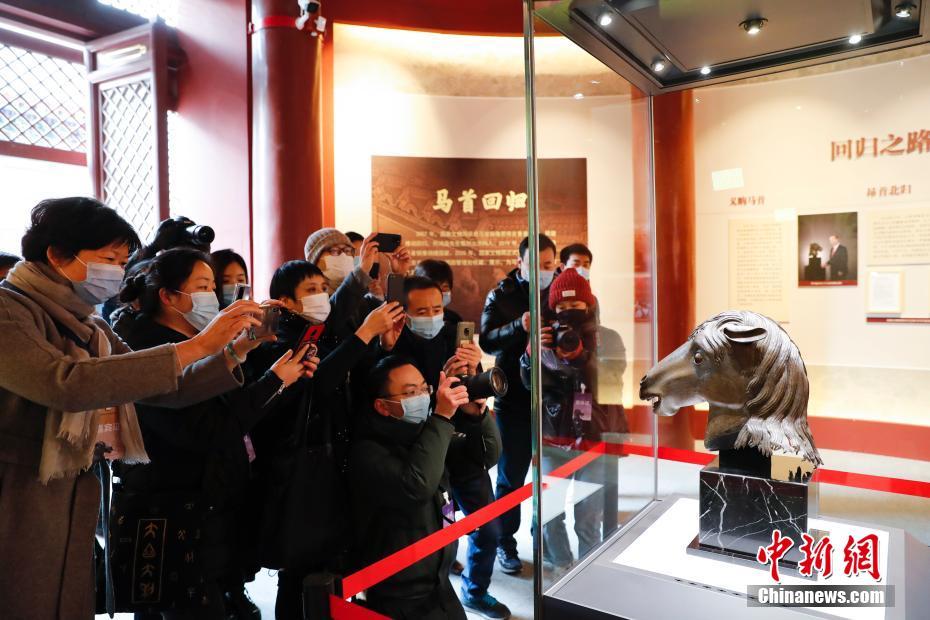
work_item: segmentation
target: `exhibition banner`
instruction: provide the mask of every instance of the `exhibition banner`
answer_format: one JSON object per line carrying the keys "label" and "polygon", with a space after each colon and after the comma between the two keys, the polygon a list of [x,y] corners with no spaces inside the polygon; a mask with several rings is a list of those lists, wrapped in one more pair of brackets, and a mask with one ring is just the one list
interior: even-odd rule
{"label": "exhibition banner", "polygon": [[[448,262],[454,271],[454,285],[451,307],[469,321],[479,322],[486,294],[516,266],[519,244],[527,233],[528,221],[525,159],[493,159],[374,156],[372,160],[373,230],[400,234],[415,260],[438,259]],[[545,159],[539,161],[540,229],[560,247],[575,242],[587,243],[587,167],[585,158]]]}

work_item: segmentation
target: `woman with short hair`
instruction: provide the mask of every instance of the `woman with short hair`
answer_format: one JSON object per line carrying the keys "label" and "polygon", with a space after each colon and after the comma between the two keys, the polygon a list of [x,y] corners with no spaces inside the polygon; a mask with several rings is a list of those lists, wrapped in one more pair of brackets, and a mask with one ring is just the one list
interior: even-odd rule
{"label": "woman with short hair", "polygon": [[[173,406],[185,406],[241,386],[238,362],[223,348],[245,329],[260,323],[252,315],[261,311],[255,302],[239,302],[220,314],[192,339],[133,353],[95,312],[95,306],[117,293],[130,253],[141,245],[133,228],[113,210],[91,198],[66,198],[42,201],[32,210],[30,226],[22,240],[23,262],[15,266],[0,287],[0,439],[0,607],[5,618],[90,618],[94,613],[93,539],[101,498],[101,486],[90,468],[106,451],[119,451],[125,463],[148,461],[132,401],[147,400]],[[100,425],[104,417],[113,423]]]}

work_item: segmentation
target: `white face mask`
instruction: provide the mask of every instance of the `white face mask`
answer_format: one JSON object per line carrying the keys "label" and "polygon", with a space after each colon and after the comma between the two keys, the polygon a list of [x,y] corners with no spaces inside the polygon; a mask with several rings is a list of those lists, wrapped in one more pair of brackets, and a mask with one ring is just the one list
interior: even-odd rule
{"label": "white face mask", "polygon": [[443,292],[442,295],[442,302],[444,307],[446,307],[451,304],[452,299],[452,295],[451,292]]}
{"label": "white face mask", "polygon": [[[554,278],[555,271],[553,270],[545,271],[547,270],[539,270],[539,286],[541,290],[548,288],[552,282]],[[521,269],[520,273],[523,280],[529,282],[529,278],[528,267],[524,265]]]}
{"label": "white face mask", "polygon": [[444,318],[442,314],[431,317],[408,317],[408,327],[413,333],[423,338],[431,340],[437,336],[443,328],[444,324]]}
{"label": "white face mask", "polygon": [[75,255],[76,260],[86,267],[87,274],[85,280],[81,282],[72,282],[72,286],[76,294],[84,301],[90,305],[95,306],[105,302],[118,294],[125,274],[123,268],[117,265],[93,262],[85,263]]}
{"label": "white face mask", "polygon": [[192,310],[188,312],[181,312],[175,308],[198,332],[206,328],[219,312],[219,301],[214,292],[205,292],[202,291],[193,293],[180,293],[190,296],[193,304]]}
{"label": "white face mask", "polygon": [[235,301],[234,297],[236,288],[236,284],[235,283],[231,284],[224,284],[222,288],[223,306],[229,306]]}
{"label": "white face mask", "polygon": [[586,280],[590,280],[590,270],[587,268],[582,267],[578,266],[580,267],[575,267],[576,271]]}
{"label": "white face mask", "polygon": [[404,415],[401,420],[405,422],[416,424],[422,423],[429,417],[430,397],[428,394],[420,394],[416,396],[403,398],[399,401],[393,400],[389,400],[386,402],[399,403],[402,407]]}
{"label": "white face mask", "polygon": [[337,256],[326,255],[325,260],[326,267],[323,271],[324,275],[333,283],[340,284],[353,270],[355,266],[354,257],[346,254],[341,254]]}
{"label": "white face mask", "polygon": [[302,309],[301,315],[308,319],[316,323],[322,323],[326,321],[331,311],[330,299],[328,293],[319,293],[305,296],[301,299]]}

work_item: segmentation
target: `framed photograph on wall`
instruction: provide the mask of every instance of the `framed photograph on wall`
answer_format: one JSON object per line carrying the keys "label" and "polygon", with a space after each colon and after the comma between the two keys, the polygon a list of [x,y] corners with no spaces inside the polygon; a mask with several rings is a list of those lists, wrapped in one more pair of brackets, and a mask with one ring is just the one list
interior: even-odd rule
{"label": "framed photograph on wall", "polygon": [[798,215],[798,286],[856,286],[858,282],[858,212],[838,213],[803,215]]}

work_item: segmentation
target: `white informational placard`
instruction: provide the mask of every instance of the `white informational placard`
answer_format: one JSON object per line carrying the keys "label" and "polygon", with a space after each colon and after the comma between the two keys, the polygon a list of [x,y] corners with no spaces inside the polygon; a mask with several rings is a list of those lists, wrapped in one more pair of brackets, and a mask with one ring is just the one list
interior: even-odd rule
{"label": "white informational placard", "polygon": [[740,219],[729,220],[729,306],[734,309],[751,310],[767,316],[778,322],[790,321],[789,290],[793,264],[791,260],[793,244],[790,223],[766,218]]}
{"label": "white informational placard", "polygon": [[867,312],[871,314],[900,314],[903,310],[904,284],[904,273],[900,270],[870,270],[868,276],[867,299]]}

